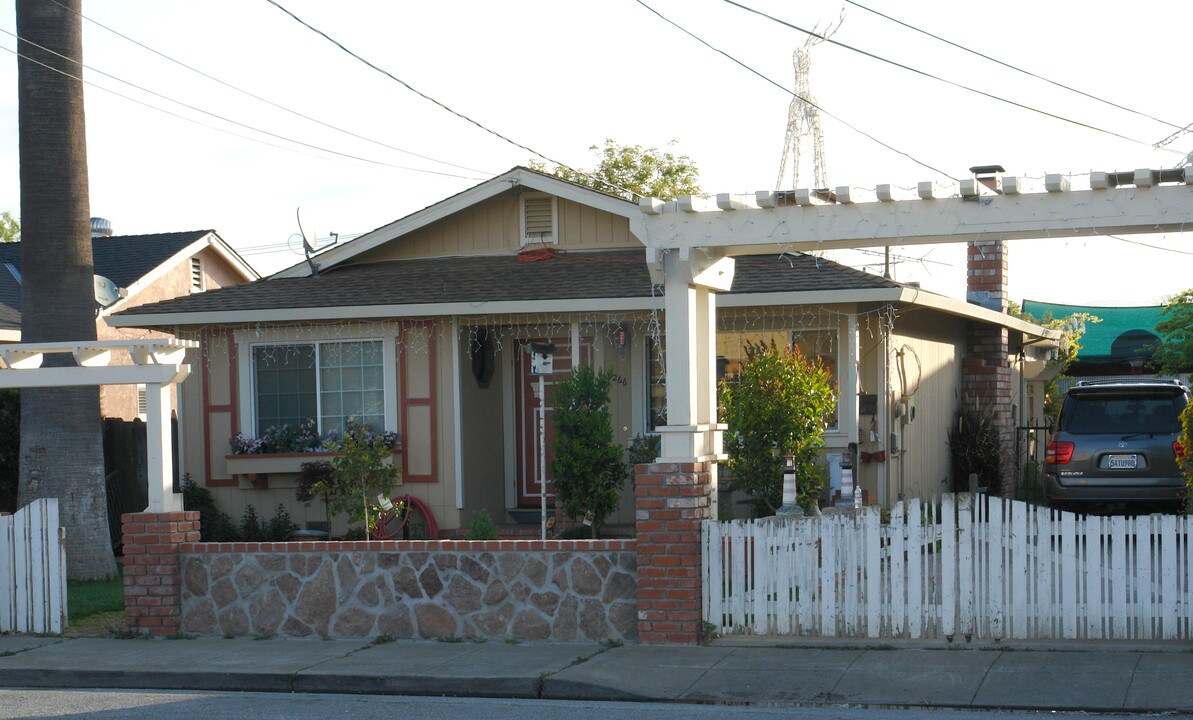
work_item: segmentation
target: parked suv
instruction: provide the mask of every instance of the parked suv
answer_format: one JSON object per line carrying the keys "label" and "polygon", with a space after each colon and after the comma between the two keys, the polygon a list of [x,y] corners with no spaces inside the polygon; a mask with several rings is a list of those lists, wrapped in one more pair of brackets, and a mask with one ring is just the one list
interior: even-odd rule
{"label": "parked suv", "polygon": [[1139,503],[1175,504],[1183,497],[1184,481],[1178,461],[1184,451],[1180,444],[1180,414],[1189,400],[1189,389],[1175,381],[1144,380],[1084,381],[1068,390],[1056,425],[1054,438],[1047,447],[1044,491],[1050,505],[1077,505]]}

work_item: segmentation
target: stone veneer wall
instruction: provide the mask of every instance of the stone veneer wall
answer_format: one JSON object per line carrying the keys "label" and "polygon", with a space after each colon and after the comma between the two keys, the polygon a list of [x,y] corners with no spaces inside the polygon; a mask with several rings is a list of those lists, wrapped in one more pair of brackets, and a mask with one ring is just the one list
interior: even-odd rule
{"label": "stone veneer wall", "polygon": [[405,541],[266,543],[185,543],[180,546],[182,578],[182,632],[206,635],[357,638],[387,635],[396,638],[433,639],[450,637],[560,641],[611,640],[638,641],[636,550],[634,540],[584,541]]}

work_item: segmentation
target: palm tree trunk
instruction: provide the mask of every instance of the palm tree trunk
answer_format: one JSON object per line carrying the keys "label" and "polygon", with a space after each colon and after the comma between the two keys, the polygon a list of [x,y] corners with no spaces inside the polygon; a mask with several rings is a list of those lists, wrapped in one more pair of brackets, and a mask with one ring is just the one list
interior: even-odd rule
{"label": "palm tree trunk", "polygon": [[[96,334],[82,74],[81,0],[17,0],[19,129],[21,201],[22,342],[36,342],[96,339]],[[22,392],[19,503],[43,497],[58,497],[66,533],[67,571],[71,579],[95,579],[116,574],[108,530],[99,394],[96,387],[26,389]],[[67,355],[62,362],[73,364]]]}

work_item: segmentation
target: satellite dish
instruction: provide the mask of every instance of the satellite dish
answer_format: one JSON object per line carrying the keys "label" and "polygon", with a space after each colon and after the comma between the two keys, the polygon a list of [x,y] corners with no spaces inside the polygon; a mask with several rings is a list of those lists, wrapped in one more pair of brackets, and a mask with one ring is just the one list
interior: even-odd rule
{"label": "satellite dish", "polygon": [[121,298],[121,294],[113,281],[98,274],[94,276],[94,296],[98,304],[102,307],[107,307],[115,303]]}

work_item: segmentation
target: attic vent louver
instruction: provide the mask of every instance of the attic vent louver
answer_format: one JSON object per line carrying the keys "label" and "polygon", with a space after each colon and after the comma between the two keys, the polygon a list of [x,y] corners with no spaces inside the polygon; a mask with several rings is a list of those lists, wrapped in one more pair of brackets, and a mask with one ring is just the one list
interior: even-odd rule
{"label": "attic vent louver", "polygon": [[191,292],[196,293],[203,292],[205,288],[203,275],[201,258],[195,257],[190,259],[191,275]]}
{"label": "attic vent louver", "polygon": [[527,193],[522,196],[522,244],[537,243],[557,243],[556,200],[553,196],[539,193]]}

